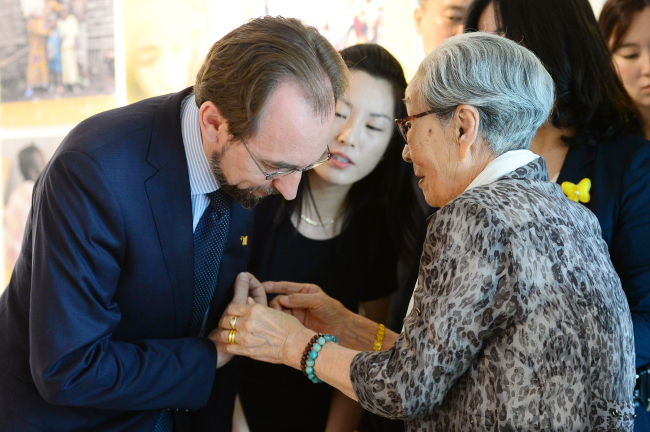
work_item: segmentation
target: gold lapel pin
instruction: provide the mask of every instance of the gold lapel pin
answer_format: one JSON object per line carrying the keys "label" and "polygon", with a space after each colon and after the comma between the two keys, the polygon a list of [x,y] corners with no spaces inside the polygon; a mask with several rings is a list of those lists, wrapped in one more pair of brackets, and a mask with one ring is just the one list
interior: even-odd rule
{"label": "gold lapel pin", "polygon": [[240,239],[243,246],[247,246],[248,240],[248,236],[241,236]]}

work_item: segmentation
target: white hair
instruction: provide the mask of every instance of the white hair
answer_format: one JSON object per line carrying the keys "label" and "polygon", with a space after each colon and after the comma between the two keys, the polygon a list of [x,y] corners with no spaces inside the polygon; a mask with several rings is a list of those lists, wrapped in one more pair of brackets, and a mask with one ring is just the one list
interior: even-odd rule
{"label": "white hair", "polygon": [[476,32],[450,37],[424,59],[410,85],[410,93],[443,121],[449,121],[460,104],[473,105],[480,113],[479,132],[492,152],[498,156],[510,150],[527,149],[538,128],[546,121],[554,103],[554,83],[543,64],[530,50],[504,37],[482,32]]}

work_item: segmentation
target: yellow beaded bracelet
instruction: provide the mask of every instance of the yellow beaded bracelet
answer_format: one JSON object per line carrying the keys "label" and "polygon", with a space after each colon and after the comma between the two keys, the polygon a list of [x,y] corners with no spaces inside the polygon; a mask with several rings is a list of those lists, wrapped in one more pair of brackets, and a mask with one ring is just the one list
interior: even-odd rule
{"label": "yellow beaded bracelet", "polygon": [[381,351],[383,341],[385,333],[385,327],[383,324],[379,324],[375,342],[373,347],[374,351]]}

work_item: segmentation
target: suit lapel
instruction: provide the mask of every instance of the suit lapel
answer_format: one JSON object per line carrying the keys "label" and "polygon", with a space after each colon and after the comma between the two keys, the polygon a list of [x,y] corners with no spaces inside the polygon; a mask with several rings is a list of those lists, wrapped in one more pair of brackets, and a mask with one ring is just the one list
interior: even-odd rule
{"label": "suit lapel", "polygon": [[584,178],[589,178],[593,180],[593,163],[595,159],[596,149],[595,147],[582,147],[580,148],[570,148],[567,154],[559,175],[558,177],[557,184],[561,185],[563,182],[568,181],[576,184]]}
{"label": "suit lapel", "polygon": [[182,137],[180,119],[180,106],[183,99],[189,92],[189,88],[182,92],[172,95],[163,103],[155,115],[152,137],[146,161],[159,171],[144,183],[151,207],[175,303],[176,315],[176,327],[179,337],[185,336],[189,329],[194,289],[193,266],[193,239],[191,194],[187,164]]}

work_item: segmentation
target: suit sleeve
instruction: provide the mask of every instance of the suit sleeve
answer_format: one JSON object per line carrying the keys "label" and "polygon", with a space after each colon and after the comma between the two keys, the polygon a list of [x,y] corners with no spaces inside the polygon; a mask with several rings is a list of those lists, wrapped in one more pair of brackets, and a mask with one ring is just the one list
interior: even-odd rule
{"label": "suit sleeve", "polygon": [[208,401],[215,374],[217,354],[213,343],[206,338],[186,338],[162,340],[143,340],[130,343],[113,341],[109,338],[120,322],[120,310],[113,298],[118,286],[127,239],[125,235],[120,208],[108,180],[100,167],[87,155],[77,152],[65,152],[56,156],[41,178],[35,191],[32,240],[33,258],[30,315],[30,367],[37,389],[48,402],[59,405],[121,410],[140,410],[169,408],[198,409]]}
{"label": "suit sleeve", "polygon": [[[506,271],[510,267],[517,268],[518,264],[511,251],[509,227],[501,226],[494,236],[481,235],[483,222],[491,219],[491,215],[482,210],[464,222],[463,228],[452,234],[445,227],[450,218],[437,219],[429,228],[424,248],[418,285],[414,295],[414,308],[404,321],[404,329],[391,349],[384,352],[364,352],[357,355],[352,362],[350,376],[356,396],[363,408],[381,416],[404,420],[410,420],[430,415],[438,408],[455,382],[470,366],[481,352],[485,340],[502,331],[516,320],[522,320],[524,312],[513,290],[519,274]],[[482,250],[497,247],[490,244],[493,239],[500,239],[498,258],[489,259],[482,254]],[[445,236],[444,246],[433,247],[431,238],[437,235]],[[472,276],[467,278],[469,268]]]}
{"label": "suit sleeve", "polygon": [[618,218],[615,230],[612,235],[611,257],[616,270],[621,280],[623,289],[626,293],[632,314],[637,359],[636,363],[637,367],[650,363],[650,143],[640,147],[632,156],[625,170],[620,202]]}

